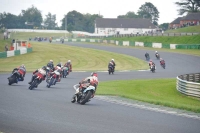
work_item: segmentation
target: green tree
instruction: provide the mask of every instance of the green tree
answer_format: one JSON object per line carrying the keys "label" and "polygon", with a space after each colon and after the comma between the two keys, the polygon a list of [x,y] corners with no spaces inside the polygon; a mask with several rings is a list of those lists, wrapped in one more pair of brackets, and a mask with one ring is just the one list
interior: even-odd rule
{"label": "green tree", "polygon": [[180,2],[176,2],[174,3],[180,7],[180,9],[178,9],[178,11],[179,15],[183,15],[184,13],[193,12],[199,12],[200,10],[200,0],[181,0]]}
{"label": "green tree", "polygon": [[41,22],[42,24],[43,20],[42,16],[41,11],[40,11],[35,7],[32,5],[32,7],[31,7],[26,10],[22,10],[21,14],[22,18],[22,19],[24,22],[25,25],[25,22],[29,22],[27,23],[31,25],[26,25],[26,28],[41,27]]}
{"label": "green tree", "polygon": [[88,14],[82,14],[74,10],[75,11],[68,12],[61,21],[62,25],[61,24],[61,29],[65,30],[66,26],[68,31],[84,31],[93,33],[94,31],[94,24],[95,19],[99,17],[100,18],[104,17],[97,14],[93,14],[93,15],[86,13]]}
{"label": "green tree", "polygon": [[7,13],[3,12],[5,13],[0,13],[0,28],[4,28],[3,27],[8,29],[13,28],[20,28],[20,21],[19,17],[10,13]]}
{"label": "green tree", "polygon": [[94,29],[95,25],[94,26],[96,18],[102,18],[104,17],[98,14],[85,14],[84,17],[85,22],[84,20],[85,24],[85,29],[84,30],[91,33],[94,33]]}
{"label": "green tree", "polygon": [[57,27],[57,23],[55,22],[56,20],[56,15],[55,14],[53,15],[50,13],[49,12],[46,16],[46,18],[44,20],[44,26],[48,29],[55,29]]}
{"label": "green tree", "polygon": [[159,12],[155,6],[151,3],[149,2],[145,2],[145,4],[141,5],[141,6],[138,11],[139,12],[137,12],[139,16],[143,18],[147,18],[151,19],[151,20],[154,25],[158,25]]}
{"label": "green tree", "polygon": [[169,23],[162,23],[164,24],[160,24],[159,27],[160,29],[161,27],[164,31],[168,29]]}
{"label": "green tree", "polygon": [[136,14],[134,13],[136,12],[132,12],[130,11],[125,14],[127,15],[120,15],[116,18],[138,18],[141,17]]}

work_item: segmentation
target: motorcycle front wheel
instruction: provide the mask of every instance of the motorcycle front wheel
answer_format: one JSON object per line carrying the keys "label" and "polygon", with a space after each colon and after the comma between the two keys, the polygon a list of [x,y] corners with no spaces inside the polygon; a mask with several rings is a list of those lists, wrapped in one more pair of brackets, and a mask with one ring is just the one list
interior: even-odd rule
{"label": "motorcycle front wheel", "polygon": [[80,102],[79,103],[83,105],[87,102],[88,102],[92,95],[92,92],[91,91],[87,91],[85,97],[80,99]]}
{"label": "motorcycle front wheel", "polygon": [[30,86],[29,89],[31,90],[35,87],[38,82],[37,80],[34,80]]}

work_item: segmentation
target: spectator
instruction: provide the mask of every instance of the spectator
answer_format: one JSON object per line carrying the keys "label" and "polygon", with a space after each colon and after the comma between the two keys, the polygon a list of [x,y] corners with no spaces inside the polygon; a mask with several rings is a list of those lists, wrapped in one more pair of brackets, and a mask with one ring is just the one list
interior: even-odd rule
{"label": "spectator", "polygon": [[4,40],[7,39],[7,34],[8,33],[4,32]]}
{"label": "spectator", "polygon": [[8,51],[8,45],[6,43],[5,47],[5,51]]}

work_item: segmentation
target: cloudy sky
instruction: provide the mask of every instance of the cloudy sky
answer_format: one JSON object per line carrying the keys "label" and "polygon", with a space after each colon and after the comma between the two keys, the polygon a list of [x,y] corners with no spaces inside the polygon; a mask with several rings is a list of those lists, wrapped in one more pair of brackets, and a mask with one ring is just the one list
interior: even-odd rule
{"label": "cloudy sky", "polygon": [[57,20],[58,25],[61,25],[60,21],[64,16],[64,15],[73,10],[75,10],[83,14],[87,13],[94,14],[98,14],[100,13],[105,18],[117,18],[118,15],[124,15],[129,11],[133,11],[136,13],[141,5],[145,4],[145,2],[150,2],[157,8],[160,13],[160,17],[158,22],[159,24],[172,22],[174,19],[178,17],[178,13],[177,10],[178,8],[174,3],[181,0],[0,0],[0,13],[6,12],[7,13],[11,13],[17,15],[21,14],[21,10],[25,10],[33,5],[38,8],[41,12],[44,18],[47,13],[49,12],[53,14],[56,14]]}

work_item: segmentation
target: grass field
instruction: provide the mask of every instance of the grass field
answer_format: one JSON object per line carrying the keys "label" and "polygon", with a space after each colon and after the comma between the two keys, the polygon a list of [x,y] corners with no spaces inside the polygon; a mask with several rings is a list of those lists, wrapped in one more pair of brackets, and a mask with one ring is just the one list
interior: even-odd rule
{"label": "grass field", "polygon": [[52,37],[57,38],[66,37],[64,36],[68,37],[72,37],[71,36],[70,34],[60,33],[45,33],[31,32],[15,32],[17,33],[12,32],[11,35],[12,40],[13,38],[16,39],[28,40],[29,38],[33,38],[32,39],[36,37],[45,37],[49,38]]}
{"label": "grass field", "polygon": [[72,62],[73,66],[73,71],[88,71],[103,70],[103,71],[107,70],[107,66],[109,61],[113,58],[115,59],[117,65],[116,70],[130,70],[147,69],[148,67],[147,63],[146,62],[136,58],[130,56],[108,52],[86,48],[82,48],[60,44],[41,43],[35,42],[31,44],[33,48],[33,52],[31,53],[26,54],[13,57],[5,58],[1,58],[0,61],[0,71],[3,72],[10,71],[14,68],[23,63],[24,64],[26,65],[27,71],[32,71],[41,67],[45,65],[49,62],[50,59],[54,60],[54,64],[56,64],[59,62],[66,63],[69,58]]}
{"label": "grass field", "polygon": [[130,99],[146,102],[158,105],[160,105],[175,108],[182,109],[194,112],[200,113],[200,99],[187,96],[186,96],[182,94],[176,90],[176,79],[150,79],[146,80],[124,80],[101,82],[98,87],[97,94],[102,95],[107,95],[118,96]]}
{"label": "grass field", "polygon": [[108,38],[111,40],[126,41],[131,41],[146,42],[162,43],[167,44],[200,44],[200,35],[195,35],[191,36],[142,36],[128,37]]}
{"label": "grass field", "polygon": [[164,33],[200,33],[200,25],[196,26],[191,26],[177,29],[173,30],[168,30]]}

